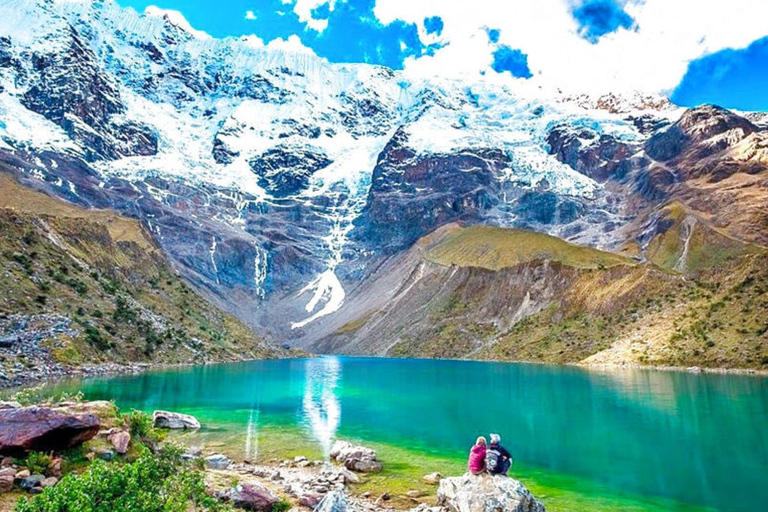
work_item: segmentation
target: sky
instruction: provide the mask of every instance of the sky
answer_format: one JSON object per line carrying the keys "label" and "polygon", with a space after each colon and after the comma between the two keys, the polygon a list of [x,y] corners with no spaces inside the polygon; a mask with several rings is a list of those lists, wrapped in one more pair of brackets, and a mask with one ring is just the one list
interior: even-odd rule
{"label": "sky", "polygon": [[312,52],[332,62],[358,62],[383,65],[416,74],[467,77],[485,76],[507,81],[522,81],[571,93],[639,92],[665,95],[684,107],[710,103],[743,110],[768,110],[768,0],[310,0],[117,0],[122,6],[130,6],[141,12],[149,7],[179,11],[194,28],[215,37],[253,35],[256,42],[289,42],[292,47]]}

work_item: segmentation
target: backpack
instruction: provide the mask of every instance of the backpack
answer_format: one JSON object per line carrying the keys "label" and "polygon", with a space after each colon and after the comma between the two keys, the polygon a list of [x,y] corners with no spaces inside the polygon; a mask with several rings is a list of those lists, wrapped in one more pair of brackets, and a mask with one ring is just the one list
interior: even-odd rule
{"label": "backpack", "polygon": [[501,471],[502,463],[502,457],[500,452],[491,448],[486,451],[486,455],[485,464],[487,470],[491,473],[495,473]]}

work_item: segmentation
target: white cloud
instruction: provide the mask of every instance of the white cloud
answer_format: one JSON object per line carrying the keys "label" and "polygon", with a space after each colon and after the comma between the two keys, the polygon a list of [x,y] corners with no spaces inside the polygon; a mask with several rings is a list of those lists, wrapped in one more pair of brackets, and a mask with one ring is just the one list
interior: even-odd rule
{"label": "white cloud", "polygon": [[[306,24],[307,28],[314,30],[321,33],[328,27],[328,19],[317,19],[313,18],[312,13],[313,10],[323,5],[328,5],[331,12],[335,9],[335,0],[295,0],[294,12],[298,17],[300,21]],[[287,1],[283,0],[283,3],[291,3],[291,0]]]}
{"label": "white cloud", "polygon": [[170,23],[193,36],[200,39],[209,39],[212,37],[205,32],[193,28],[181,12],[169,9],[163,9],[153,5],[145,7],[144,13],[146,16],[166,19]]}
{"label": "white cloud", "polygon": [[266,46],[267,49],[274,50],[279,50],[291,53],[298,53],[315,55],[314,51],[310,48],[304,45],[299,37],[295,34],[288,37],[287,39],[277,38],[269,42]]}
{"label": "white cloud", "polygon": [[256,20],[257,18],[254,12],[255,11],[248,10],[245,15],[245,19],[250,20]]}
{"label": "white cloud", "polygon": [[669,91],[679,83],[690,61],[708,53],[730,47],[743,47],[768,34],[768,1],[759,0],[630,0],[624,9],[637,21],[637,30],[622,29],[602,37],[597,44],[592,44],[577,35],[578,26],[571,14],[572,0],[473,0],[470,8],[463,0],[376,0],[375,15],[383,23],[401,20],[418,25],[422,43],[431,43],[423,29],[423,18],[438,15],[444,20],[444,28],[439,40],[447,45],[433,55],[406,60],[406,68],[409,73],[428,74],[476,75],[488,69],[494,47],[487,39],[485,28],[501,29],[500,43],[519,49],[528,55],[528,63],[534,77],[531,81],[543,86],[560,88],[567,92],[645,91],[655,93]]}

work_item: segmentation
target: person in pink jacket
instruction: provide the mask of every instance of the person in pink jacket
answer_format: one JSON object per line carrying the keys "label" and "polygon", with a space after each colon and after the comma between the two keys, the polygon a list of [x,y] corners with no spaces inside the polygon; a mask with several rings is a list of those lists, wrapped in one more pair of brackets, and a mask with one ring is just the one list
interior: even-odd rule
{"label": "person in pink jacket", "polygon": [[487,444],[485,437],[482,436],[478,437],[475,445],[470,450],[468,462],[468,469],[471,473],[476,475],[482,473],[485,469],[486,446]]}

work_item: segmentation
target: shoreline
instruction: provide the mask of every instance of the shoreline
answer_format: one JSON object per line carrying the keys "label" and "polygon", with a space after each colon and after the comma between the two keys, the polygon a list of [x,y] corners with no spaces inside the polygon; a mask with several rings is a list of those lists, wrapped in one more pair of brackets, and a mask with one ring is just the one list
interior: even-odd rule
{"label": "shoreline", "polygon": [[31,370],[31,372],[9,378],[0,379],[0,391],[59,382],[72,378],[86,378],[128,375],[136,375],[153,371],[192,367],[287,359],[302,359],[314,357],[334,357],[357,358],[459,361],[486,363],[495,363],[565,367],[572,367],[594,372],[645,371],[677,372],[691,374],[707,374],[736,375],[756,377],[768,377],[768,370],[741,368],[716,368],[692,366],[682,366],[600,363],[590,364],[577,362],[571,363],[551,363],[532,361],[504,361],[481,359],[421,358],[389,358],[384,356],[368,355],[300,354],[293,356],[280,357],[272,359],[249,359],[225,361],[213,361],[202,363],[104,363],[90,364],[74,367],[60,366]]}

